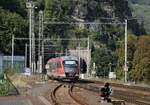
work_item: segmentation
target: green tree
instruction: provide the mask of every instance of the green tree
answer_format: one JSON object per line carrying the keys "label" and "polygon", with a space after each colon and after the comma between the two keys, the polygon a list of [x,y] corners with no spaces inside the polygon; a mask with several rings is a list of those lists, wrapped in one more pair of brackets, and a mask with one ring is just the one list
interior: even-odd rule
{"label": "green tree", "polygon": [[93,58],[92,62],[95,62],[97,69],[96,67],[96,72],[97,76],[101,76],[104,77],[108,76],[109,70],[109,65],[110,63],[115,64],[116,64],[116,59],[118,58],[114,55],[116,54],[111,53],[106,47],[101,47],[103,48],[95,49],[95,50],[92,54],[92,58]]}
{"label": "green tree", "polygon": [[[15,13],[12,13],[6,10],[0,8],[0,25],[1,23],[0,30],[0,46],[1,44],[0,48],[0,52],[1,51],[5,53],[10,54],[11,50],[11,43],[12,35],[14,35],[16,37],[27,37],[27,33],[26,35],[28,29],[27,26],[27,21],[25,20],[19,15]],[[15,45],[18,46],[19,47],[16,47],[18,50],[18,52],[22,51],[18,49],[20,49],[19,46],[19,44]],[[20,42],[20,44],[24,44],[22,43]]]}
{"label": "green tree", "polygon": [[128,50],[127,48],[128,52],[128,56],[127,54],[128,58],[128,67],[130,71],[132,67],[132,64],[134,56],[135,50],[136,50],[137,38],[135,35],[130,35],[129,33],[128,38]]}
{"label": "green tree", "polygon": [[2,7],[4,9],[8,10],[12,12],[16,12],[16,13],[20,14],[20,15],[25,17],[27,13],[26,10],[26,0],[1,0],[0,7]]}
{"label": "green tree", "polygon": [[[128,37],[128,44],[127,42],[128,46],[127,50],[128,52],[127,53],[128,67],[129,73],[131,71],[132,67],[133,60],[135,49],[136,51],[137,37],[135,35],[129,34]],[[118,78],[120,78],[121,79],[124,74],[124,70],[123,69],[125,60],[124,62],[124,60],[125,54],[124,56],[125,53],[124,48],[124,44],[125,44],[123,39],[120,43],[120,49],[119,47],[116,51],[118,55],[118,64],[116,69]]]}
{"label": "green tree", "polygon": [[150,80],[150,76],[149,78],[150,72],[150,37],[148,36],[143,36],[139,37],[139,39],[137,45],[136,50],[134,54],[133,63],[132,72],[131,70],[132,78],[135,82],[136,81]]}

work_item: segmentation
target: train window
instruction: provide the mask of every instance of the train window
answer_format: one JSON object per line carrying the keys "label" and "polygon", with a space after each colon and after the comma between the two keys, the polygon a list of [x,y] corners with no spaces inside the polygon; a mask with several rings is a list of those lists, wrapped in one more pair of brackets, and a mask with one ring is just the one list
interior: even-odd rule
{"label": "train window", "polygon": [[63,62],[65,68],[76,68],[78,63],[76,62],[78,61],[72,60],[68,60]]}
{"label": "train window", "polygon": [[49,71],[52,71],[52,63],[49,63]]}
{"label": "train window", "polygon": [[75,61],[64,61],[64,65],[65,63],[66,65],[71,64],[72,65],[73,64],[77,64],[77,62]]}
{"label": "train window", "polygon": [[57,64],[57,68],[61,68],[61,63],[59,61]]}
{"label": "train window", "polygon": [[57,66],[56,63],[49,63],[49,67],[50,71],[54,69],[56,69]]}
{"label": "train window", "polygon": [[59,62],[52,62],[47,65],[49,65],[49,69],[47,70],[52,71],[56,70],[56,69],[61,67],[61,63]]}
{"label": "train window", "polygon": [[57,63],[53,63],[52,67],[53,65],[53,69],[56,69],[57,67]]}

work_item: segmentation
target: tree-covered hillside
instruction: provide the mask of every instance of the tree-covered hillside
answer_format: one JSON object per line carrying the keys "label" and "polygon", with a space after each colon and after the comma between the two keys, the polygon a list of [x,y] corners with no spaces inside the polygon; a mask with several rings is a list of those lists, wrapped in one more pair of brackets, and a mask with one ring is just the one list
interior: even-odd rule
{"label": "tree-covered hillside", "polygon": [[144,24],[144,28],[146,29],[147,34],[150,34],[150,20],[149,22],[150,18],[150,10],[149,12],[150,8],[150,0],[128,0],[130,4],[130,6],[132,9],[133,16],[138,18],[139,19],[139,23],[144,22],[141,24]]}
{"label": "tree-covered hillside", "polygon": [[[119,23],[124,23],[125,19],[128,19],[128,58],[129,76],[130,80],[137,80],[141,81],[146,80],[150,80],[148,76],[150,72],[148,63],[150,59],[148,53],[150,49],[147,47],[149,42],[149,36],[141,36],[146,33],[142,23],[138,23],[137,19],[132,19],[133,17],[132,10],[129,6],[127,0],[111,0],[106,2],[106,0],[45,0],[34,0],[37,8],[35,10],[35,35],[38,39],[38,14],[39,10],[44,10],[44,21],[47,22],[88,22],[111,23],[115,24],[104,24],[96,25],[98,24],[88,25],[82,25],[82,28],[78,25],[68,25],[48,24],[44,24],[44,37],[49,38],[85,38],[90,37],[90,45],[92,58],[91,61],[91,69],[92,67],[92,63],[96,63],[96,75],[99,76],[107,77],[110,70],[110,65],[112,68],[111,70],[117,72],[117,79],[122,79],[124,74],[122,67],[124,66],[124,32],[125,34],[124,24],[116,24]],[[5,54],[11,54],[11,40],[13,35],[16,37],[29,37],[29,29],[28,12],[25,5],[27,0],[1,0],[0,5],[0,52],[3,52]],[[65,41],[48,42],[52,45],[56,45],[60,47],[54,48],[49,48],[53,51],[56,50],[64,53],[65,49],[72,48],[72,49],[77,48],[77,44],[75,44],[71,41],[64,42]],[[25,43],[24,41],[20,42],[15,41],[15,55],[24,55],[24,51]],[[85,46],[85,43],[81,42],[80,47]]]}
{"label": "tree-covered hillside", "polygon": [[127,0],[130,2],[134,4],[146,5],[150,5],[150,1],[148,0]]}

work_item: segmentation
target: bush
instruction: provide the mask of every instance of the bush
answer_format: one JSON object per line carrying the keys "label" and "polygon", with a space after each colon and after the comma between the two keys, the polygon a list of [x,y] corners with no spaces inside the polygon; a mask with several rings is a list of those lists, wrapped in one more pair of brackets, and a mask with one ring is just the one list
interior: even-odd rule
{"label": "bush", "polygon": [[10,68],[6,68],[4,71],[5,74],[8,75],[12,76],[14,74],[14,70]]}
{"label": "bush", "polygon": [[0,85],[0,96],[7,96],[9,92],[9,85],[8,81],[4,80],[1,80]]}
{"label": "bush", "polygon": [[4,79],[4,74],[2,72],[0,75],[0,80],[3,79]]}
{"label": "bush", "polygon": [[0,81],[0,96],[5,96],[14,95],[18,95],[19,94],[18,91],[14,85],[8,80],[3,79],[1,80]]}

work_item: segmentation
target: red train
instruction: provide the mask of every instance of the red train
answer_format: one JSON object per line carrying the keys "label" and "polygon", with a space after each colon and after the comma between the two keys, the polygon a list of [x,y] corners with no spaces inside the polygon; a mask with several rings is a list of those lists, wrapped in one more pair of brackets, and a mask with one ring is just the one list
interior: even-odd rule
{"label": "red train", "polygon": [[79,60],[78,57],[72,56],[64,56],[60,57],[54,58],[49,59],[46,65],[47,75],[51,78],[53,78],[61,80],[77,80],[79,79],[79,75],[82,71],[83,74],[83,68],[80,67],[84,67],[84,72],[85,74],[86,65],[84,66],[80,66],[80,64],[87,64],[84,62],[85,63],[80,62],[82,61],[81,59],[79,64]]}

